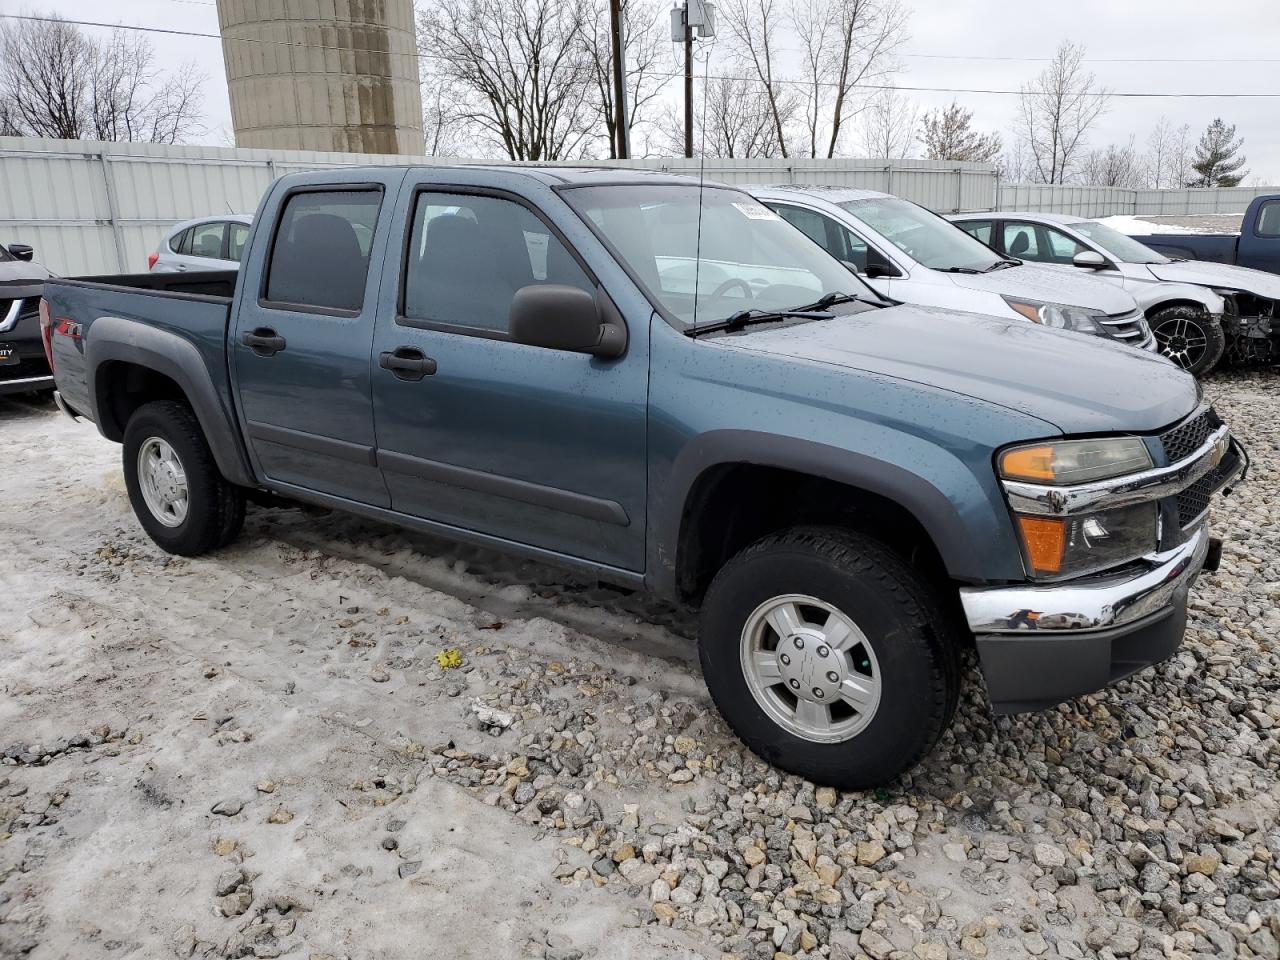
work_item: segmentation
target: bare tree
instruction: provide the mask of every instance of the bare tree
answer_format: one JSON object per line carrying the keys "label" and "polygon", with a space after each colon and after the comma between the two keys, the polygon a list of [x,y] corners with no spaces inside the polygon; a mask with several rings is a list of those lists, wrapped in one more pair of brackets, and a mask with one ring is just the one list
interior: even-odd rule
{"label": "bare tree", "polygon": [[464,147],[464,140],[458,137],[466,123],[457,104],[457,95],[448,79],[424,69],[422,73],[423,130],[426,156],[441,157],[457,156],[468,152]]}
{"label": "bare tree", "polygon": [[53,17],[44,20],[7,23],[0,27],[0,99],[7,104],[7,128],[21,135],[52,138],[178,143],[202,132],[200,87],[206,76],[189,64],[167,76],[156,67],[153,49],[147,39],[116,30],[104,41],[90,37],[74,25]]}
{"label": "bare tree", "polygon": [[593,138],[592,124],[598,109],[593,96],[593,69],[583,41],[583,26],[592,14],[586,0],[431,0],[418,13],[419,48],[437,64],[437,71],[457,94],[457,119],[512,160],[556,160],[581,156]]}
{"label": "bare tree", "polygon": [[[760,84],[750,79],[739,77],[711,77],[707,82],[704,100],[706,107],[695,112],[694,129],[694,155],[730,158],[775,158],[781,155],[772,106]],[[664,149],[672,153],[682,153],[684,146],[683,112],[669,108],[664,121]],[[783,122],[789,122],[793,117],[786,115]]]}
{"label": "bare tree", "polygon": [[777,73],[778,35],[788,17],[782,0],[722,0],[721,22],[727,29],[737,67],[751,71],[759,83],[773,126],[773,137],[783,158],[788,156],[787,125],[796,111],[797,98],[794,89]]}
{"label": "bare tree", "polygon": [[922,121],[920,139],[925,148],[925,156],[929,159],[993,163],[1002,153],[1002,139],[998,133],[981,133],[973,130],[971,125],[973,112],[962,107],[953,101],[948,107],[926,113]]}
{"label": "bare tree", "polygon": [[[663,37],[658,20],[659,6],[650,0],[621,0],[623,27],[623,57],[626,68],[626,100],[629,129],[634,129],[642,120],[646,111],[660,95],[668,78],[660,75],[660,55]],[[617,120],[613,81],[613,61],[608,0],[592,0],[595,8],[583,31],[583,45],[591,67],[594,90],[593,100],[598,113],[595,121],[602,125],[608,140],[608,156],[613,159],[617,152]]]}
{"label": "bare tree", "polygon": [[863,151],[866,156],[879,159],[900,159],[908,157],[914,144],[918,113],[916,105],[894,88],[885,88],[875,95],[863,114],[861,131]]}
{"label": "bare tree", "polygon": [[1147,138],[1147,150],[1144,157],[1145,181],[1150,188],[1163,189],[1180,187],[1188,177],[1192,152],[1189,124],[1175,128],[1167,116],[1161,115]]}
{"label": "bare tree", "polygon": [[1030,152],[1033,180],[1050,184],[1067,182],[1084,154],[1090,129],[1107,108],[1109,94],[1084,67],[1085,46],[1066,41],[1059,46],[1051,63],[1035,78],[1021,87],[1016,130]]}
{"label": "bare tree", "polygon": [[1084,157],[1081,167],[1081,175],[1084,183],[1097,186],[1138,187],[1144,180],[1142,165],[1137,156],[1132,135],[1126,145],[1109,144],[1105,149],[1092,151]]}
{"label": "bare tree", "polygon": [[859,85],[881,83],[900,68],[895,53],[906,40],[906,11],[894,0],[793,0],[789,13],[790,23],[800,42],[802,109],[805,132],[805,152],[812,157],[834,157],[846,124],[866,107],[871,98],[859,95]]}

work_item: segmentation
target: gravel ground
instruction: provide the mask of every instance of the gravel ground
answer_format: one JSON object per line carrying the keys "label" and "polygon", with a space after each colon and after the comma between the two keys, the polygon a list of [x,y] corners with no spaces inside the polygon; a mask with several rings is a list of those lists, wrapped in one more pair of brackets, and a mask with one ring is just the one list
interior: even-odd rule
{"label": "gravel ground", "polygon": [[1232,214],[1210,214],[1167,216],[1142,216],[1137,218],[1154,224],[1188,228],[1204,233],[1235,233],[1240,231],[1244,211]]}
{"label": "gravel ground", "polygon": [[1104,692],[1037,715],[992,719],[972,668],[954,726],[928,761],[889,789],[840,794],[773,771],[746,753],[715,715],[700,685],[687,614],[548,570],[321,511],[253,510],[242,541],[213,557],[185,561],[160,554],[134,524],[119,475],[117,448],[44,407],[0,401],[3,444],[0,640],[0,957],[398,957],[693,958],[1163,958],[1280,956],[1280,710],[1276,596],[1280,594],[1280,404],[1275,373],[1220,376],[1206,388],[1253,455],[1252,483],[1215,509],[1216,532],[1229,537],[1221,571],[1199,579],[1186,642],[1176,657]]}

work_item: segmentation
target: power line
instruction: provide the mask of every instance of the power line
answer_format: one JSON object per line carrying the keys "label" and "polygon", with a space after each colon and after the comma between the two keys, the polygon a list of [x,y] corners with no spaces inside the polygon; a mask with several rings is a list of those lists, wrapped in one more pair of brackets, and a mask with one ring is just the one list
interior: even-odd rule
{"label": "power line", "polygon": [[[57,22],[80,26],[219,40],[223,42],[256,43],[340,52],[362,52],[413,57],[417,59],[452,63],[458,60],[441,54],[428,54],[415,51],[380,51],[323,45],[295,41],[240,37],[224,37],[220,34],[197,31],[69,19],[34,15],[0,14],[0,19],[37,22]],[[1121,99],[1280,99],[1280,93],[1163,93],[1136,91],[1105,91],[1095,95]],[[861,83],[850,85],[849,89],[874,90],[892,90],[904,92],[1019,96],[1023,91],[1015,89],[918,86],[914,85]],[[840,87],[837,82],[788,79],[774,79],[774,83],[804,86]],[[760,78],[728,75],[710,75],[704,79],[754,83],[762,82]],[[673,79],[683,77],[682,73],[649,72],[651,77]],[[529,65],[513,61],[513,65]]]}
{"label": "power line", "polygon": [[[1082,62],[1095,63],[1233,63],[1258,63],[1263,64],[1280,63],[1280,58],[1206,57],[1202,58],[1182,57],[1085,57]],[[899,55],[905,58],[977,61],[1013,62],[1051,62],[1054,57],[1028,57],[918,53],[904,53]]]}

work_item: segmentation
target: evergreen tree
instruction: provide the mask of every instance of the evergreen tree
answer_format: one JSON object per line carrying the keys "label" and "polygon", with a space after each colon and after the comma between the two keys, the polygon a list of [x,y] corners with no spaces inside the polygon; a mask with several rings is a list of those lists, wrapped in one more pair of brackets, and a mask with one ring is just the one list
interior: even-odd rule
{"label": "evergreen tree", "polygon": [[935,160],[969,161],[989,163],[994,162],[1001,152],[1002,145],[999,133],[980,133],[971,129],[972,111],[963,108],[954,101],[947,108],[926,114],[922,122],[921,140],[924,144],[927,158]]}
{"label": "evergreen tree", "polygon": [[1243,138],[1236,139],[1236,125],[1226,125],[1221,118],[1215,118],[1201,137],[1195,151],[1195,158],[1191,165],[1196,176],[1186,184],[1190,187],[1235,187],[1249,174],[1247,170],[1242,170],[1246,162],[1246,157],[1237,155],[1243,145]]}

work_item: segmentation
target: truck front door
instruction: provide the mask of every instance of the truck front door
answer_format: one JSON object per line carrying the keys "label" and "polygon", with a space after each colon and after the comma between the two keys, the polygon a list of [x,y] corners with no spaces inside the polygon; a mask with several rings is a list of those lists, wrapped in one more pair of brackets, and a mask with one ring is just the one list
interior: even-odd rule
{"label": "truck front door", "polygon": [[258,470],[276,485],[284,485],[386,508],[391,501],[376,462],[370,363],[380,269],[370,269],[370,262],[380,265],[390,228],[391,210],[404,170],[390,170],[353,184],[316,182],[295,187],[266,210],[258,230],[272,231],[269,237],[254,237],[253,250],[267,250],[246,263],[230,350],[243,430]]}
{"label": "truck front door", "polygon": [[[648,331],[631,329],[626,355],[612,360],[511,342],[507,334],[508,314],[516,290],[532,284],[568,284],[596,293],[598,280],[559,227],[521,196],[474,184],[434,183],[431,172],[412,173],[403,191],[396,219],[405,233],[388,254],[373,356],[378,459],[396,511],[567,557],[634,572],[643,569],[645,525]],[[565,208],[565,227],[590,236]],[[547,188],[548,201],[564,206]]]}

